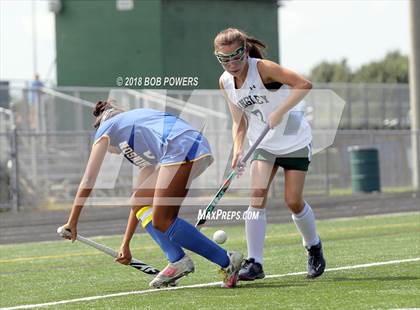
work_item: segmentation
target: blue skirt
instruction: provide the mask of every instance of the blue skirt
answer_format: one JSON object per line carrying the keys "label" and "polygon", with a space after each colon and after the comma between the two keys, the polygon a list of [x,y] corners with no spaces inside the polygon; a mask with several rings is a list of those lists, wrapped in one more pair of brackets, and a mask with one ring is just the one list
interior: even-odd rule
{"label": "blue skirt", "polygon": [[207,139],[199,132],[194,130],[189,130],[176,137],[171,140],[168,140],[168,145],[165,153],[160,161],[161,166],[180,164],[189,162],[193,162],[205,157],[210,157],[212,162],[213,159],[210,146]]}

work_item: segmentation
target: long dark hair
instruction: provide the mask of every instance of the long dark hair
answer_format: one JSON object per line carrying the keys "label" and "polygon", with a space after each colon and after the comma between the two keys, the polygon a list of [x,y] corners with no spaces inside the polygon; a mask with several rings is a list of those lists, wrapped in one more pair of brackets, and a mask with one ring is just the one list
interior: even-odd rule
{"label": "long dark hair", "polygon": [[92,112],[93,114],[96,118],[94,124],[94,128],[98,128],[102,122],[120,113],[124,112],[124,109],[121,108],[116,105],[115,101],[111,100],[109,101],[98,101],[94,107]]}
{"label": "long dark hair", "polygon": [[236,42],[242,45],[246,44],[246,48],[248,51],[250,57],[257,58],[264,58],[264,49],[267,47],[264,43],[257,39],[248,35],[243,31],[236,28],[228,28],[223,30],[217,34],[214,40],[214,47],[216,51],[219,47],[225,45],[229,45]]}

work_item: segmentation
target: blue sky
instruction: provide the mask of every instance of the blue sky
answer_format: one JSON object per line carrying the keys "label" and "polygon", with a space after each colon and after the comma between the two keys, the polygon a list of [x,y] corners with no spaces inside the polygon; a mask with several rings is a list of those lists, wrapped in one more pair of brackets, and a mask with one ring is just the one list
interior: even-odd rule
{"label": "blue sky", "polygon": [[[280,10],[279,26],[280,32],[280,48],[282,64],[304,74],[308,73],[313,66],[323,60],[336,61],[345,57],[353,69],[366,62],[383,57],[389,50],[399,50],[407,55],[409,50],[408,11],[408,0],[293,0],[286,1],[284,6]],[[0,0],[0,79],[31,79],[34,71],[32,29],[32,2],[27,0]],[[48,11],[48,1],[35,1],[36,20],[37,56],[37,70],[43,78],[55,82],[55,69],[54,65],[55,49],[54,14]]]}

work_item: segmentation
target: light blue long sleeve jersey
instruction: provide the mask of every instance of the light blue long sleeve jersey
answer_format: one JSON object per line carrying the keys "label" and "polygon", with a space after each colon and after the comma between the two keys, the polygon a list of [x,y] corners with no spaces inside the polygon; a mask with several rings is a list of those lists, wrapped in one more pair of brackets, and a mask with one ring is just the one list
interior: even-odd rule
{"label": "light blue long sleeve jersey", "polygon": [[153,165],[172,165],[197,160],[203,157],[212,156],[210,146],[206,138],[198,131],[185,121],[180,118],[169,113],[150,109],[136,109],[121,113],[103,122],[99,127],[95,135],[95,143],[105,136],[109,138],[110,145],[119,149],[130,162],[137,166],[142,167]]}

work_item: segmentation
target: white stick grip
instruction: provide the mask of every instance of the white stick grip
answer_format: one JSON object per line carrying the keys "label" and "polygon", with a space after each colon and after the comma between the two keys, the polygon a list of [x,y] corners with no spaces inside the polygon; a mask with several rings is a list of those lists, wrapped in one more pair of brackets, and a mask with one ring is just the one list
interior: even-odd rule
{"label": "white stick grip", "polygon": [[[98,250],[112,257],[117,258],[118,256],[118,252],[104,245],[98,243],[92,240],[82,236],[78,234],[76,238],[79,242],[81,242]],[[139,260],[132,258],[130,262],[130,266],[150,275],[155,275],[159,273],[159,270]],[[62,229],[62,227],[57,228],[57,233],[64,237],[71,237],[71,232],[67,229]]]}
{"label": "white stick grip", "polygon": [[[76,238],[79,241],[95,248],[117,259],[118,253],[112,249],[105,246],[94,241],[84,237],[78,234]],[[70,230],[66,229],[62,229],[62,227],[57,228],[57,233],[61,235],[63,237],[69,237],[72,235],[71,234]]]}

